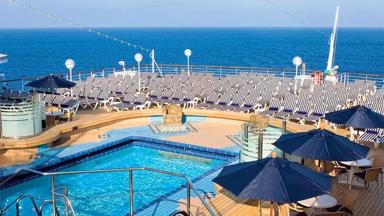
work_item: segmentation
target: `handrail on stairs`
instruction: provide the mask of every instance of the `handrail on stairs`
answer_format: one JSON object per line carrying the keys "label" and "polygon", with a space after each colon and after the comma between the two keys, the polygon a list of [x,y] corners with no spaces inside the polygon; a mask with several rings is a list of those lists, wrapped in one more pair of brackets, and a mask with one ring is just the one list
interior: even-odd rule
{"label": "handrail on stairs", "polygon": [[[52,205],[56,207],[56,196],[65,196],[67,199],[68,197],[62,194],[57,193],[57,188],[55,188],[55,176],[66,175],[86,174],[95,173],[100,173],[123,172],[129,172],[130,198],[130,215],[132,216],[134,215],[133,200],[133,171],[148,171],[177,177],[182,178],[186,181],[187,197],[187,210],[188,215],[191,215],[191,189],[212,216],[217,216],[207,202],[200,196],[199,192],[187,175],[156,169],[145,167],[135,167],[131,168],[124,168],[110,169],[90,170],[70,171],[48,172],[43,172],[31,169],[23,169],[19,170],[13,175],[11,177],[0,183],[0,187],[9,181],[19,173],[24,171],[36,174],[42,176],[47,176],[51,177],[51,181]],[[52,215],[55,216],[58,214],[53,207]],[[72,205],[70,205],[71,210],[73,210]],[[60,185],[59,189],[63,187]]]}

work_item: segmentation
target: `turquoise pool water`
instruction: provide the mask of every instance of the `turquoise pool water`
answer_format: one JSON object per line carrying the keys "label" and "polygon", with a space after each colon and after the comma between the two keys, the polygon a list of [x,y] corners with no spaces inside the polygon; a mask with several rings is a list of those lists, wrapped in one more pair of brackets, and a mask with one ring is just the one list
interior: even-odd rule
{"label": "turquoise pool water", "polygon": [[[68,188],[70,198],[75,210],[78,215],[126,215],[129,211],[129,177],[128,173],[101,173],[96,174],[89,174],[58,176],[55,180],[55,185],[62,185]],[[61,171],[104,169],[134,167],[148,167],[170,171],[185,174],[192,179],[199,177],[213,169],[223,165],[224,161],[203,158],[178,154],[136,146],[130,146],[123,149],[70,167]],[[136,210],[155,200],[159,197],[181,186],[186,182],[183,179],[175,177],[163,175],[146,171],[134,171],[134,209]],[[34,179],[0,191],[1,194],[0,205],[4,206],[15,199],[20,194],[30,194],[37,198],[38,205],[45,200],[51,199],[50,188],[50,179],[47,177],[39,177]],[[31,215],[31,204],[26,200],[22,202],[22,215]],[[14,207],[5,215],[15,215]],[[49,215],[50,208],[46,208],[45,214]]]}

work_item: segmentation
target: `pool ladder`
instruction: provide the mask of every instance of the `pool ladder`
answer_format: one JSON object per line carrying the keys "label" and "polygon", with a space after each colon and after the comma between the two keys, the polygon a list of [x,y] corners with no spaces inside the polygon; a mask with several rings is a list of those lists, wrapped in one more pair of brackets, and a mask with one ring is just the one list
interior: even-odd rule
{"label": "pool ladder", "polygon": [[[186,182],[185,186],[187,195],[186,210],[187,215],[192,216],[191,205],[191,193],[193,192],[203,205],[208,211],[210,216],[216,216],[215,212],[201,195],[188,176],[182,174],[146,167],[133,167],[129,168],[118,168],[112,169],[90,170],[67,171],[55,172],[42,172],[37,170],[27,169],[21,169],[0,183],[0,187],[6,184],[18,174],[27,173],[31,173],[38,176],[46,176],[50,177],[51,181],[51,187],[52,199],[45,202],[38,209],[33,197],[29,198],[31,199],[38,216],[41,216],[42,211],[44,207],[50,204],[55,207],[52,210],[52,216],[59,216],[58,211],[56,204],[56,196],[61,198],[65,201],[66,211],[66,216],[67,216],[70,209],[73,216],[76,214],[68,197],[68,191],[64,186],[55,186],[55,177],[65,175],[87,174],[96,173],[108,173],[125,172],[129,174],[129,204],[129,215],[132,216],[134,215],[134,206],[133,198],[134,200],[133,183],[133,172],[142,171],[147,171],[180,178]],[[10,205],[3,209],[0,208],[0,216],[9,208],[9,206],[17,201],[13,201]],[[65,193],[58,193],[58,190],[63,190]],[[19,212],[18,206],[16,211]]]}
{"label": "pool ladder", "polygon": [[[6,213],[9,208],[15,204],[16,210],[16,216],[20,216],[20,202],[25,199],[28,199],[32,204],[32,209],[37,216],[42,216],[44,208],[50,205],[54,205],[52,200],[46,200],[38,207],[34,197],[28,194],[23,194],[19,196],[12,202],[6,207],[4,209],[0,209],[0,216],[2,216]],[[69,195],[68,190],[65,186],[60,186],[56,188],[55,189],[55,195],[63,199],[65,203],[65,216],[70,216],[68,215],[76,216],[76,214],[73,207],[71,202],[68,196]],[[54,209],[57,216],[61,215],[55,203]],[[64,193],[59,193],[60,190],[64,191],[62,192]]]}

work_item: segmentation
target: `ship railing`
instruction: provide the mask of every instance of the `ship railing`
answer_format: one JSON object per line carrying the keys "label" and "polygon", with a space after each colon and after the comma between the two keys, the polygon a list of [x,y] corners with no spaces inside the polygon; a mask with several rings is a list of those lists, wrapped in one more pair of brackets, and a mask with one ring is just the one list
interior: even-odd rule
{"label": "ship railing", "polygon": [[[266,68],[246,66],[223,66],[201,65],[190,65],[189,68],[190,72],[195,73],[210,73],[216,76],[239,75],[237,74],[244,73],[271,74],[279,78],[295,78],[295,70],[292,68]],[[356,81],[374,81],[379,89],[384,86],[384,73],[378,73],[374,74],[370,73],[352,72],[339,72],[337,76],[338,80],[344,84],[347,84]],[[74,72],[72,76],[73,81],[78,82],[85,81],[89,76],[104,78],[112,74],[123,71],[122,68],[106,68],[89,71],[84,71]],[[188,71],[188,65],[166,64],[159,65],[159,71],[156,66],[155,73],[160,73],[161,70],[161,74],[177,74]],[[20,90],[24,90],[25,86],[28,82],[41,77],[23,77],[19,79],[7,80],[1,80],[0,83],[7,84],[9,88],[12,88]],[[149,64],[141,64],[141,72],[152,73],[152,66]],[[52,73],[58,75],[68,79],[69,79],[69,73]],[[134,71],[138,70],[136,66],[127,67],[127,70]],[[305,74],[310,75],[314,73],[314,70],[307,69]],[[299,75],[303,72],[299,71]]]}
{"label": "ship railing", "polygon": [[[8,183],[13,179],[19,174],[31,173],[38,176],[46,176],[50,177],[51,185],[51,194],[52,198],[51,202],[54,207],[56,206],[56,197],[60,197],[65,196],[66,189],[61,185],[59,186],[55,185],[55,177],[66,175],[73,175],[101,173],[108,173],[125,172],[129,174],[129,200],[130,204],[129,206],[130,216],[134,216],[134,187],[133,189],[134,178],[133,173],[139,171],[147,171],[180,178],[185,180],[186,188],[187,199],[186,204],[187,214],[190,215],[192,214],[191,209],[191,192],[193,192],[207,210],[211,216],[216,216],[216,214],[210,206],[206,201],[201,195],[199,191],[193,183],[188,176],[178,173],[168,171],[145,167],[133,167],[131,168],[103,169],[97,170],[86,170],[72,171],[50,172],[41,172],[36,170],[30,169],[20,169],[10,177],[6,179],[2,182],[0,182],[0,188]],[[52,215],[57,216],[56,208],[52,208]],[[64,194],[58,194],[57,191],[64,188]],[[69,201],[70,207],[73,211],[72,205]]]}

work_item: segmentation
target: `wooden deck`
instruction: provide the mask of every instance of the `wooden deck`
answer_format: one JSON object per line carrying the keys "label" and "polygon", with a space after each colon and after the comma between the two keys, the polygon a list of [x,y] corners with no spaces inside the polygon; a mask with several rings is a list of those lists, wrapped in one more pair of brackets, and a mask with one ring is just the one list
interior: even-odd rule
{"label": "wooden deck", "polygon": [[[162,114],[161,109],[150,109],[148,110],[139,110],[124,112],[102,113],[98,112],[92,113],[87,113],[74,121],[58,125],[46,131],[40,135],[32,138],[16,140],[0,140],[0,151],[6,151],[10,149],[15,149],[32,148],[39,145],[49,143],[61,138],[65,135],[77,133],[111,124],[123,120],[152,116]],[[229,215],[233,216],[240,215],[259,215],[258,202],[256,201],[243,200],[235,197],[229,193],[219,189],[217,195],[211,199],[207,199],[208,202],[218,215]],[[374,182],[369,188],[352,188],[359,192],[359,199],[354,208],[355,215],[369,216],[372,215],[384,215],[384,186],[380,183],[379,194],[376,193],[376,186]],[[241,121],[249,121],[251,115],[249,114],[208,110],[190,109],[183,110],[185,115],[206,116],[212,118],[217,118]],[[316,127],[312,125],[303,125],[292,122],[287,122],[287,129],[293,132],[310,130]],[[341,194],[348,189],[345,185],[335,183],[332,194],[336,199],[340,199]],[[207,211],[197,203],[193,209],[195,215],[209,215]],[[262,215],[269,215],[269,203],[267,202],[262,204]],[[281,120],[271,118],[269,122],[271,126],[281,127]],[[341,129],[331,131],[341,135],[347,135],[348,131]],[[323,123],[322,127],[329,129],[327,125]],[[379,150],[384,153],[383,147]]]}
{"label": "wooden deck", "polygon": [[[161,115],[163,110],[155,108],[153,109],[137,110],[122,112],[101,113],[99,112],[89,113],[74,121],[60,124],[53,127],[34,137],[22,139],[0,139],[0,150],[5,149],[15,149],[32,148],[44,144],[51,143],[59,139],[65,135],[77,133],[114,123],[120,121],[129,119],[147,117],[155,115]],[[243,121],[250,121],[251,114],[222,111],[195,109],[187,109],[183,110],[184,115],[206,116],[212,118],[216,118]],[[304,131],[315,128],[311,125],[302,125],[288,121],[287,128],[290,131]],[[270,119],[270,124],[277,127],[281,127],[281,120]]]}
{"label": "wooden deck", "polygon": [[[376,182],[370,183],[369,187],[363,187],[353,186],[351,190],[358,192],[358,197],[352,208],[355,216],[380,216],[384,215],[384,183],[382,178],[378,185],[378,191]],[[223,190],[218,185],[217,187],[218,194],[213,198],[206,200],[217,215],[228,216],[259,215],[258,202],[240,199],[229,193]],[[342,198],[343,193],[350,191],[347,185],[336,182],[334,182],[331,195],[335,197],[339,202]],[[193,209],[196,215],[205,216],[210,215],[206,209],[202,206],[200,206]],[[269,208],[268,202],[263,205],[262,215],[269,215]],[[384,154],[384,146],[382,145],[374,152],[377,154]],[[312,209],[307,209],[308,215],[314,215],[314,210]],[[343,175],[340,180],[347,177]]]}
{"label": "wooden deck", "polygon": [[[226,216],[242,216],[246,215],[248,216],[255,215],[255,216],[259,215],[258,205],[257,201],[242,200],[232,195],[227,192],[219,191],[215,198],[207,200],[210,205],[214,211],[217,215]],[[352,190],[358,191],[358,199],[354,207],[353,211],[355,216],[380,216],[384,215],[384,188],[382,183],[379,184],[379,189],[378,194],[376,188],[376,183],[372,183],[368,188],[353,187]],[[349,190],[347,186],[343,184],[336,183],[332,192],[332,196],[334,196],[337,200],[341,199],[343,192]],[[193,216],[194,215],[203,216],[208,216],[210,215],[204,207],[201,206],[197,208],[193,208],[194,212]],[[262,215],[269,215],[269,206],[267,202],[262,205]],[[308,209],[308,215],[313,215],[314,210]]]}

